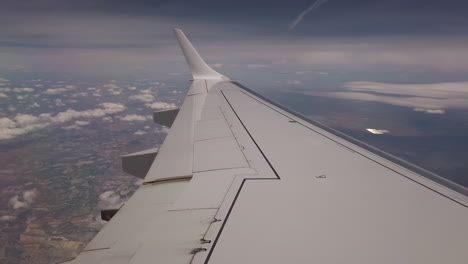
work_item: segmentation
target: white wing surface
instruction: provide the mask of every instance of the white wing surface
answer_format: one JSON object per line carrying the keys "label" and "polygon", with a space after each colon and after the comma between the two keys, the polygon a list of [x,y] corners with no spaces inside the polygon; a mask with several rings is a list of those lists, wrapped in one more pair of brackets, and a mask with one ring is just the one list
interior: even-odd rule
{"label": "white wing surface", "polygon": [[159,113],[154,117],[163,116],[173,125],[160,150],[149,152],[157,157],[143,171],[147,172],[144,183],[72,263],[196,263],[296,263],[345,264],[406,263],[431,264],[447,263],[468,264],[468,190],[431,173],[371,147],[277,105],[211,69],[201,58],[181,31],[174,30],[194,77],[191,87],[182,106],[173,122]]}

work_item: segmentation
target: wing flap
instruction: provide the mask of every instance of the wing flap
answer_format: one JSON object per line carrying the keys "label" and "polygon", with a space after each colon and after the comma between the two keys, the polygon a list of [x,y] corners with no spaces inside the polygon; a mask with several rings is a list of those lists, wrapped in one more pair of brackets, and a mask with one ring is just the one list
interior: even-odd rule
{"label": "wing flap", "polygon": [[194,142],[194,164],[193,171],[196,172],[236,168],[248,168],[249,166],[236,141],[233,137],[223,137],[217,138]]}

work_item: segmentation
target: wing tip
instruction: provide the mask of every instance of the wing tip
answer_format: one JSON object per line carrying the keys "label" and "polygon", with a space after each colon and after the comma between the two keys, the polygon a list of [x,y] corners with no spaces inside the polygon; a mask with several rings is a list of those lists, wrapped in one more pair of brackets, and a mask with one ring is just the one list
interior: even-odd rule
{"label": "wing tip", "polygon": [[215,79],[230,80],[227,77],[217,72],[210,67],[206,63],[202,58],[185,35],[183,31],[178,28],[174,28],[173,30],[175,34],[183,53],[189,67],[192,73],[193,79]]}

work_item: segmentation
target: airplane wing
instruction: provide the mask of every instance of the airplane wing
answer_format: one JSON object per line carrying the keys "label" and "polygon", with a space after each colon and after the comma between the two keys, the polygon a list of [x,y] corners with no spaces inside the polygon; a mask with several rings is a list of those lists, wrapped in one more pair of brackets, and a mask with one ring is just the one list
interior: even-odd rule
{"label": "airplane wing", "polygon": [[210,263],[318,263],[322,264],[355,263],[364,264],[389,263],[468,263],[468,190],[429,172],[349,137],[276,104],[210,68],[203,60],[182,32],[176,28],[175,33],[193,75],[191,86],[181,108],[154,113],[155,121],[172,127],[161,148],[124,156],[124,170],[144,179],[144,183],[123,206],[105,217],[112,218],[79,255],[70,263]]}

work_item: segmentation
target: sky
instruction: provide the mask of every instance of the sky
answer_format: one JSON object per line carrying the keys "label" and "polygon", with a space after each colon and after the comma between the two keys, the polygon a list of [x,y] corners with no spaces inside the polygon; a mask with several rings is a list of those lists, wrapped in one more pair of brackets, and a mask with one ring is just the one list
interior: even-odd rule
{"label": "sky", "polygon": [[[314,6],[315,1],[255,1],[192,1],[59,1],[49,0],[27,1],[3,0],[0,14],[0,43],[0,70],[17,70],[59,72],[87,75],[155,73],[187,72],[171,30],[176,27],[181,28],[198,47],[208,62],[215,64],[284,64],[307,68],[327,68],[353,70],[378,66],[384,69],[407,69],[457,74],[465,74],[468,70],[468,18],[466,14],[468,3],[462,0],[436,1],[425,0],[407,1],[360,0],[352,1],[334,0],[318,1],[321,5],[304,15],[305,11]],[[228,73],[238,74],[233,70],[228,68]],[[295,28],[290,27],[296,21]]]}

